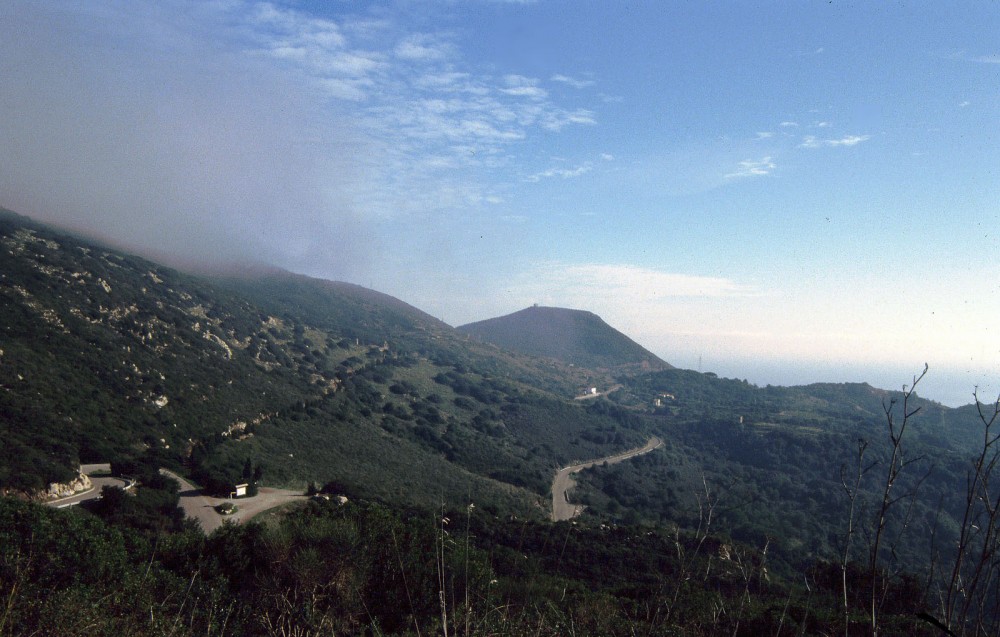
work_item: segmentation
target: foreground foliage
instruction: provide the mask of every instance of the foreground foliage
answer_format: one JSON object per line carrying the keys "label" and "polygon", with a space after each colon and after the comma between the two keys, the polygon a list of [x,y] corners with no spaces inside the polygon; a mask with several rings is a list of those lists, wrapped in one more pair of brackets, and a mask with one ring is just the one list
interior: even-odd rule
{"label": "foreground foliage", "polygon": [[[112,524],[81,510],[54,510],[5,498],[0,501],[0,635],[335,635],[339,634],[600,635],[814,634],[836,630],[842,621],[838,605],[839,570],[818,562],[792,584],[769,574],[766,552],[703,535],[688,535],[646,527],[555,524],[487,514],[472,506],[456,511],[394,510],[380,504],[311,502],[301,509],[258,523],[227,525],[207,538],[191,526],[171,531],[133,528],[120,516]],[[934,634],[915,615],[922,607],[910,584],[891,589],[881,623],[888,633]],[[863,628],[863,578],[857,577],[857,612],[848,619]]]}

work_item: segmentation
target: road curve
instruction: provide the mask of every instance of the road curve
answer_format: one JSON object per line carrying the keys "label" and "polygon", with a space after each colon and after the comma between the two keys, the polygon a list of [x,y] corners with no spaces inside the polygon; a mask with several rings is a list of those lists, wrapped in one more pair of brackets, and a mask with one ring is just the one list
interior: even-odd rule
{"label": "road curve", "polygon": [[124,488],[130,488],[134,483],[128,480],[107,475],[96,476],[91,474],[110,474],[110,464],[103,464],[81,465],[80,473],[88,476],[91,480],[92,488],[69,496],[47,501],[46,505],[55,508],[63,508],[77,505],[85,501],[98,498],[104,486],[114,486]]}
{"label": "road curve", "polygon": [[179,507],[183,509],[186,516],[197,521],[206,535],[223,525],[225,520],[236,522],[244,521],[262,512],[283,504],[307,498],[301,492],[265,487],[261,487],[256,496],[239,498],[231,501],[238,507],[237,513],[227,516],[222,516],[214,509],[217,505],[230,500],[210,496],[203,493],[200,489],[176,474],[162,468],[160,472],[174,479],[180,484],[180,500]]}
{"label": "road curve", "polygon": [[637,448],[615,455],[587,461],[560,469],[557,473],[552,484],[552,521],[558,521],[569,520],[583,511],[583,505],[576,505],[569,503],[567,494],[569,490],[575,483],[571,475],[587,468],[604,463],[613,464],[647,453],[663,445],[663,441],[654,435],[643,447]]}
{"label": "road curve", "polygon": [[[180,500],[178,505],[184,512],[186,516],[197,521],[206,535],[223,525],[225,520],[236,522],[244,521],[264,511],[289,502],[307,498],[299,492],[265,487],[261,487],[257,496],[236,499],[233,503],[239,508],[234,515],[222,516],[214,508],[227,500],[206,495],[197,487],[178,475],[166,469],[160,469],[161,473],[176,480],[180,486]],[[92,474],[106,474],[111,471],[108,463],[81,466],[80,472],[91,477],[93,487],[87,491],[47,502],[48,507],[61,508],[76,505],[88,500],[99,498],[103,486],[131,487],[135,482],[107,475],[92,476]]]}

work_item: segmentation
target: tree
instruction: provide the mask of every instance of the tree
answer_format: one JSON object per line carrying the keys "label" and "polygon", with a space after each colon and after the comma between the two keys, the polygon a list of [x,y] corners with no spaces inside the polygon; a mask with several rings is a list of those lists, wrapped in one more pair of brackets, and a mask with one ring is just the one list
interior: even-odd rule
{"label": "tree", "polygon": [[982,430],[982,444],[969,469],[957,550],[953,565],[944,584],[942,611],[945,626],[962,634],[970,628],[975,635],[1000,635],[1000,603],[997,593],[1000,582],[1000,496],[995,483],[1000,462],[1000,434],[994,428],[1000,418],[1000,396],[990,407],[979,401],[978,389],[973,393]]}

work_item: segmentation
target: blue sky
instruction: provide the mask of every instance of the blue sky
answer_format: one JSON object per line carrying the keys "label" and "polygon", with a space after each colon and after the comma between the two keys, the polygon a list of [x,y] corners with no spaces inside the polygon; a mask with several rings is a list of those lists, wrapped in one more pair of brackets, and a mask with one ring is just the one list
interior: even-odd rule
{"label": "blue sky", "polygon": [[950,404],[970,402],[974,385],[992,399],[1000,385],[1000,191],[997,128],[1000,116],[1000,10],[995,3],[689,2],[291,1],[95,2],[0,2],[0,205],[91,232],[176,263],[263,260],[306,274],[355,282],[392,294],[455,325],[515,311],[533,303],[590,310],[675,365],[708,370],[757,382],[865,381],[894,389],[930,363],[922,393]]}

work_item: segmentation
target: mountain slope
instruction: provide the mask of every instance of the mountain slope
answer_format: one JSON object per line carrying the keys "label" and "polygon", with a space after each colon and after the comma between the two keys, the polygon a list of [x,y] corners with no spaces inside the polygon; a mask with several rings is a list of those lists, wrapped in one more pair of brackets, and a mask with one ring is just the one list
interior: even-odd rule
{"label": "mountain slope", "polygon": [[668,369],[672,367],[590,312],[552,307],[534,306],[505,316],[472,323],[456,328],[478,339],[514,351],[533,356],[554,359],[588,368],[611,368],[635,367],[647,370]]}
{"label": "mountain slope", "polygon": [[69,477],[78,462],[98,462],[144,455],[187,472],[205,484],[237,481],[247,463],[263,468],[265,483],[293,486],[334,481],[350,492],[402,503],[458,502],[470,496],[506,509],[524,510],[544,501],[553,468],[572,459],[596,456],[642,441],[643,433],[623,427],[620,416],[592,412],[570,400],[583,375],[475,342],[404,302],[365,288],[279,272],[212,280],[192,276],[62,233],[11,213],[0,214],[0,490],[33,491]]}
{"label": "mountain slope", "polygon": [[[699,527],[700,497],[718,501],[714,520],[731,538],[771,548],[786,563],[835,557],[846,508],[842,478],[858,465],[859,440],[867,451],[861,500],[871,507],[889,454],[884,406],[900,408],[901,395],[862,384],[819,384],[802,387],[765,387],[666,366],[590,313],[531,307],[526,321],[503,321],[560,345],[551,351],[576,365],[525,355],[477,340],[392,297],[352,285],[319,280],[278,271],[212,279],[190,276],[0,211],[0,491],[32,492],[69,477],[79,461],[147,460],[185,472],[203,485],[231,485],[249,467],[263,470],[264,484],[304,487],[310,480],[349,495],[426,507],[473,502],[482,510],[548,517],[550,483],[557,468],[641,445],[653,434],[665,441],[663,448],[626,463],[587,470],[569,499],[588,506],[583,515]],[[906,434],[906,456],[915,460],[898,483],[899,491],[917,494],[899,531],[913,534],[893,550],[902,563],[918,568],[926,562],[922,541],[937,529],[942,545],[954,546],[971,452],[984,438],[974,409],[950,409],[914,397],[910,407],[922,407]],[[603,376],[583,363],[608,365],[619,389],[605,398],[574,402],[574,392]],[[636,375],[644,361],[664,367]]]}

